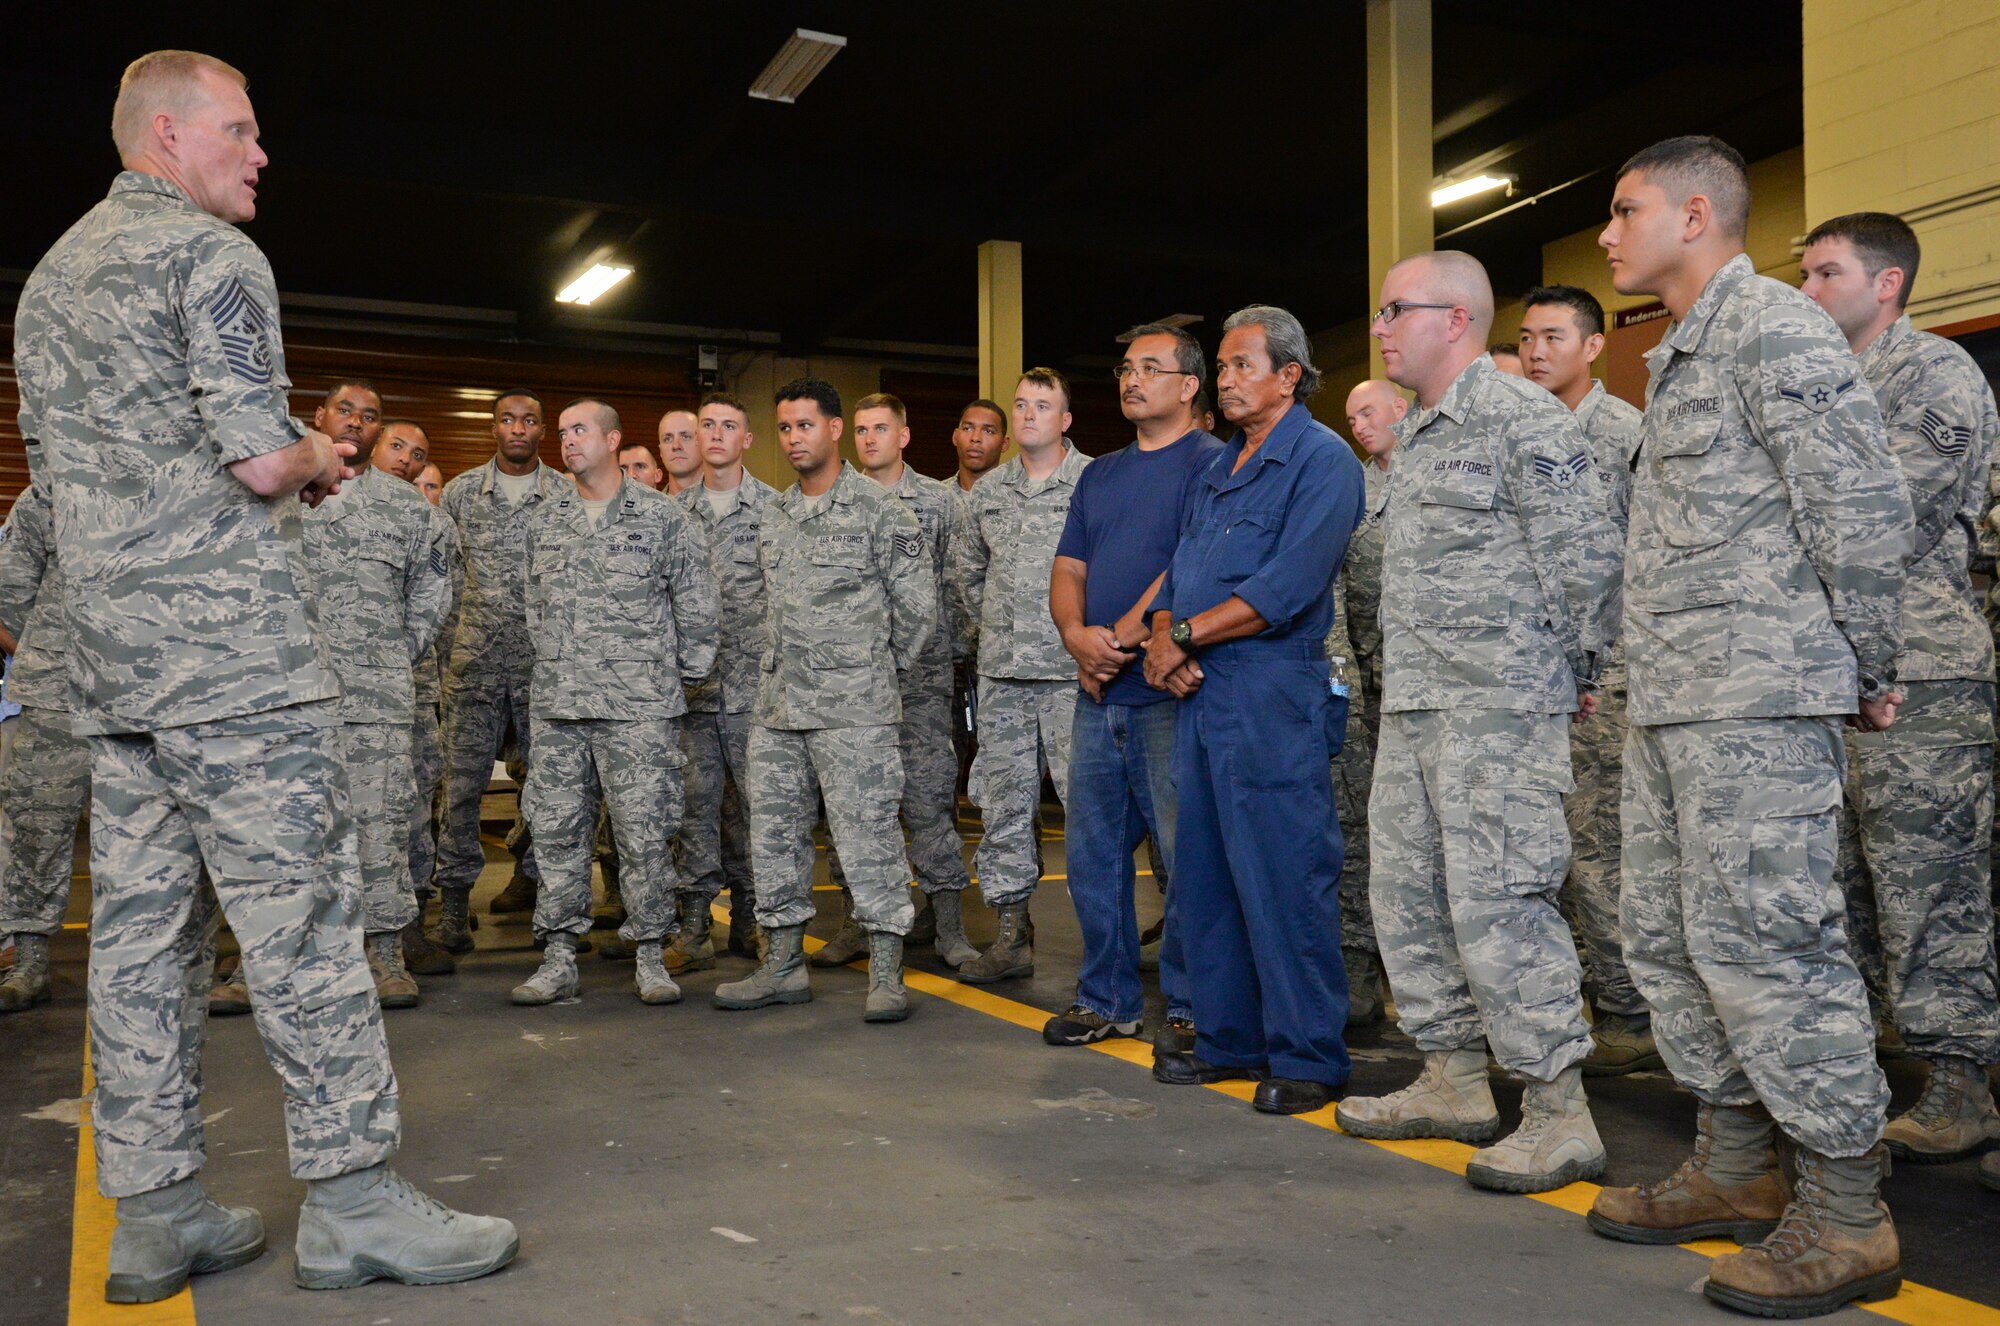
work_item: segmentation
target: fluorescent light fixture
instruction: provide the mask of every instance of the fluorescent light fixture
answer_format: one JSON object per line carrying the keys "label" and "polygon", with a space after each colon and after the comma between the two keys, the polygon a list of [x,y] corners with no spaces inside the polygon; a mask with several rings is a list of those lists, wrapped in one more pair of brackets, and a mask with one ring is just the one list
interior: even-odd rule
{"label": "fluorescent light fixture", "polygon": [[1510,189],[1515,182],[1514,177],[1482,174],[1474,177],[1434,189],[1431,195],[1431,201],[1434,209],[1493,189],[1506,188]]}
{"label": "fluorescent light fixture", "polygon": [[795,103],[797,98],[847,43],[846,37],[797,28],[749,88],[750,97],[788,104]]}
{"label": "fluorescent light fixture", "polygon": [[589,305],[631,274],[633,269],[627,266],[598,263],[556,294],[556,302],[567,304]]}

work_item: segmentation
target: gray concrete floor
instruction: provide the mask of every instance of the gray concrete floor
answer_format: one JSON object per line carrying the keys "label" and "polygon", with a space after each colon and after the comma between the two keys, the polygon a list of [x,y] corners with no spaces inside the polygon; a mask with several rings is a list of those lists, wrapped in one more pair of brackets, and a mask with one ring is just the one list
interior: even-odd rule
{"label": "gray concrete floor", "polygon": [[[273,1251],[251,1267],[195,1281],[202,1323],[780,1322],[1151,1323],[1165,1320],[1659,1322],[1737,1320],[1695,1293],[1706,1263],[1691,1251],[1623,1247],[1591,1236],[1578,1216],[1543,1203],[1473,1191],[1458,1176],[1297,1119],[1267,1118],[1220,1091],[1158,1086],[1142,1067],[1093,1051],[1049,1049],[1032,1029],[921,994],[907,1024],[864,1026],[860,972],[816,973],[813,1004],[745,1013],[712,1010],[708,993],[749,966],[736,958],[687,979],[683,1005],[648,1009],[630,995],[631,965],[584,957],[584,998],[547,1009],[514,1009],[504,996],[537,962],[524,921],[486,916],[477,952],[451,977],[427,978],[423,1006],[387,1017],[405,1108],[403,1171],[444,1201],[517,1221],[524,1252],[506,1272],[468,1285],[418,1290],[385,1285],[310,1295],[290,1284],[299,1185],[287,1176],[277,1090],[248,1017],[212,1023],[207,1064],[211,1191],[264,1211]],[[0,1151],[9,1216],[0,1228],[0,1321],[64,1321],[76,1132],[49,1106],[77,1094],[82,1038],[82,935],[62,940],[56,1003],[0,1022]],[[1888,1187],[1912,1280],[1987,1304],[2000,1304],[2000,1201],[1964,1166],[1901,1169]],[[1678,1163],[1691,1128],[1692,1105],[1662,1074],[1592,1084],[1614,1183],[1654,1178]],[[1078,944],[1062,881],[1048,881],[1036,908],[1038,975],[993,992],[1051,1013],[1068,1005]],[[1416,1055],[1393,1029],[1357,1036],[1354,1090],[1370,1093],[1408,1080]],[[505,883],[506,856],[492,849],[479,904]],[[836,895],[823,892],[817,935],[832,933]],[[1891,1065],[1900,1103],[1915,1089],[1908,1065]],[[1064,872],[1059,834],[1049,837],[1046,869]],[[991,934],[991,915],[973,906],[975,942]],[[1141,915],[1157,915],[1158,897],[1141,878]],[[911,966],[943,974],[927,950]]]}

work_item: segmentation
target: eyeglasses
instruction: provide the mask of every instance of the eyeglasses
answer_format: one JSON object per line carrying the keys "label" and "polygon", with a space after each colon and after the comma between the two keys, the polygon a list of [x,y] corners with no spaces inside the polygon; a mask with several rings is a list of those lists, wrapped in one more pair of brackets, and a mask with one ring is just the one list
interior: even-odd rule
{"label": "eyeglasses", "polygon": [[1115,381],[1122,384],[1130,377],[1136,376],[1141,383],[1148,383],[1160,375],[1191,376],[1195,375],[1176,368],[1166,368],[1150,362],[1135,364],[1122,362],[1113,369],[1112,375]]}
{"label": "eyeglasses", "polygon": [[1460,306],[1448,303],[1420,303],[1404,301],[1392,301],[1376,311],[1372,320],[1392,325],[1405,311],[1417,309],[1453,309]]}

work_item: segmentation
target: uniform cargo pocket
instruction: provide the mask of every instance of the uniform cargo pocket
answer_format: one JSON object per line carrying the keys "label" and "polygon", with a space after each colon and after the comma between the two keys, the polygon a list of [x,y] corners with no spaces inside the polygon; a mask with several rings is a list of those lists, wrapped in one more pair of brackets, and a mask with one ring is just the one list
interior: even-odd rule
{"label": "uniform cargo pocket", "polygon": [[1717,961],[1747,963],[1820,951],[1827,925],[1845,912],[1833,880],[1834,816],[1841,792],[1837,782],[1795,784],[1752,781],[1720,783],[1708,791],[1697,811],[1696,830],[1705,840],[1710,866],[1690,913],[1690,924],[1705,932],[1707,949]]}
{"label": "uniform cargo pocket", "polygon": [[1657,675],[1671,677],[1721,677],[1729,672],[1734,620],[1742,594],[1736,566],[1695,565],[1653,569],[1628,581],[1626,592],[1626,643],[1628,659]]}

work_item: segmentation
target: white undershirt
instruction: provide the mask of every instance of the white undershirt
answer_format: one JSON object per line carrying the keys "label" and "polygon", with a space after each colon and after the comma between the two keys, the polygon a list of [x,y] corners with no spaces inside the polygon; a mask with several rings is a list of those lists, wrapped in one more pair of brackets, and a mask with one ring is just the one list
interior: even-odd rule
{"label": "white undershirt", "polygon": [[735,501],[736,489],[712,489],[703,485],[703,495],[713,517],[718,520],[724,517]]}

